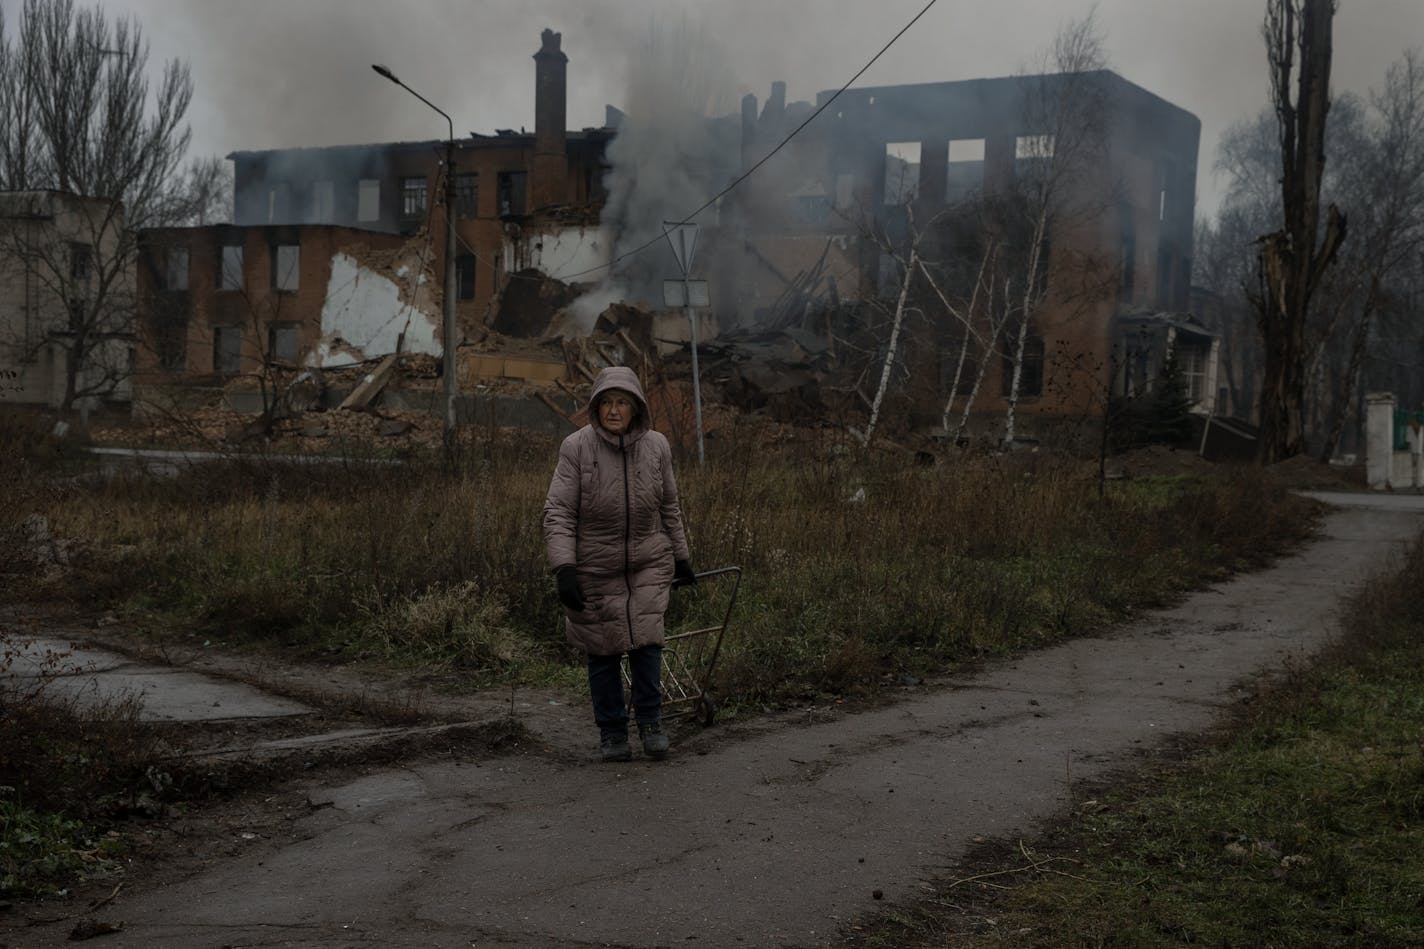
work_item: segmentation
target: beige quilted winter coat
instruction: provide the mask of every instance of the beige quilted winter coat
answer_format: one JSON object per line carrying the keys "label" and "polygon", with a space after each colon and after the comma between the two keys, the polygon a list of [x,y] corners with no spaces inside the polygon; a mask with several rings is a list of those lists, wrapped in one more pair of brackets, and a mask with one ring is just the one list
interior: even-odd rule
{"label": "beige quilted winter coat", "polygon": [[[649,428],[647,402],[635,373],[624,366],[601,370],[589,404],[590,423],[564,439],[542,513],[549,566],[554,569],[574,564],[585,599],[585,608],[578,612],[566,610],[566,636],[572,644],[592,655],[616,655],[637,647],[664,643],[664,619],[676,560],[691,559],[682,522],[669,445],[665,437]],[[598,425],[597,404],[601,395],[614,388],[632,394],[639,407],[638,418],[623,436],[613,435]]]}

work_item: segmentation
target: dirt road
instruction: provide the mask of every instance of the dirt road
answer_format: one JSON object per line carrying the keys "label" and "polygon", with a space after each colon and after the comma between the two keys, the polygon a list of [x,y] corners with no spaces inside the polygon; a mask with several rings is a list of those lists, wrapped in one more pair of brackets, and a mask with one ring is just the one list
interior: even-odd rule
{"label": "dirt road", "polygon": [[[861,714],[717,728],[685,739],[666,762],[606,766],[560,754],[519,756],[482,762],[434,760],[328,787],[316,779],[302,789],[307,803],[278,836],[235,834],[228,853],[196,874],[156,888],[137,884],[96,915],[125,923],[122,933],[101,937],[104,947],[594,946],[819,946],[835,942],[840,926],[862,913],[916,898],[918,882],[954,864],[974,837],[1023,834],[1070,803],[1078,785],[1121,768],[1171,735],[1206,728],[1245,678],[1314,650],[1332,634],[1338,599],[1423,527],[1424,498],[1356,498],[1327,517],[1321,540],[1273,568],[1220,585],[1105,635],[1069,643],[909,693],[904,701]],[[39,947],[64,945],[73,921],[8,931],[0,944]]]}

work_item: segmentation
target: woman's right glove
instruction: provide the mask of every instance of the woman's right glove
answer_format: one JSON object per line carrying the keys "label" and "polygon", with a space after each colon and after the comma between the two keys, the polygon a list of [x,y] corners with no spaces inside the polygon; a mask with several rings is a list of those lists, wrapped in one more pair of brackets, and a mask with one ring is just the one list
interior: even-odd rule
{"label": "woman's right glove", "polygon": [[675,560],[674,578],[673,576],[672,587],[679,587],[695,585],[698,580],[689,560]]}
{"label": "woman's right glove", "polygon": [[585,598],[577,577],[576,568],[572,565],[567,565],[557,569],[557,589],[560,602],[568,609],[575,612],[581,612],[585,606]]}

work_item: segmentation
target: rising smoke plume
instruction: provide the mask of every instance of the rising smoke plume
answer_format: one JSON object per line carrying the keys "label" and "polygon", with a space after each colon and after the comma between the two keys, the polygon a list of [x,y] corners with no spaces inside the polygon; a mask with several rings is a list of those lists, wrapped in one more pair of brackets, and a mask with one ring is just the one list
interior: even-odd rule
{"label": "rising smoke plume", "polygon": [[[675,260],[661,237],[664,221],[682,220],[724,187],[736,173],[739,159],[738,125],[728,114],[736,86],[725,57],[708,34],[685,15],[653,19],[645,35],[630,49],[626,115],[606,154],[612,168],[606,180],[609,193],[602,220],[614,237],[613,259],[655,240],[654,245],[607,270],[602,280],[574,303],[574,314],[586,331],[609,303],[621,301],[661,306],[661,280],[678,276]],[[715,209],[709,209],[694,219],[705,226],[715,222]]]}

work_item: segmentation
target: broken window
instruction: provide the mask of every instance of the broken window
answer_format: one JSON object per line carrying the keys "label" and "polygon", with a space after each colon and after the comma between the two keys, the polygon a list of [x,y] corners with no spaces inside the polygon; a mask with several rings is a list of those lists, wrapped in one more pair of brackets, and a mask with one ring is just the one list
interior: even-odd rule
{"label": "broken window", "polygon": [[424,219],[427,208],[428,185],[426,177],[422,176],[401,178],[399,183],[400,189],[401,209],[400,214],[402,221],[407,222],[419,221]]}
{"label": "broken window", "polygon": [[497,174],[497,201],[499,216],[524,215],[526,206],[527,173],[522,171],[504,171]]}
{"label": "broken window", "polygon": [[[1024,340],[1024,348],[1019,388],[1018,394],[1020,398],[1041,396],[1043,391],[1045,346],[1043,336],[1031,332]],[[1008,398],[1012,393],[1014,361],[1012,352],[1006,352],[1003,357],[1002,366],[1002,394]]]}
{"label": "broken window", "polygon": [[[949,339],[940,352],[940,380],[941,390],[947,392],[951,386],[955,386],[953,394],[966,396],[972,393],[978,376],[979,356],[978,347],[973,337],[960,336]],[[956,385],[956,371],[958,378]]]}
{"label": "broken window", "polygon": [[357,221],[363,223],[376,222],[380,220],[380,181],[376,179],[361,179],[358,183],[358,206]]}
{"label": "broken window", "polygon": [[189,287],[189,252],[187,247],[171,247],[166,250],[164,280],[164,288],[171,291],[186,291]]}
{"label": "broken window", "polygon": [[605,201],[608,196],[606,178],[612,167],[606,164],[600,163],[588,168],[588,200],[592,202]]}
{"label": "broken window", "polygon": [[155,347],[160,368],[168,372],[176,372],[184,370],[186,366],[187,320],[180,314],[170,313],[161,313],[154,318],[154,335]]}
{"label": "broken window", "polygon": [[1055,144],[1055,137],[1051,134],[1016,136],[1015,147],[1015,160],[1043,160],[1050,159],[1054,156]]}
{"label": "broken window", "polygon": [[239,245],[222,245],[221,250],[219,282],[219,289],[223,291],[235,291],[243,289],[243,247]]}
{"label": "broken window", "polygon": [[1130,209],[1125,208],[1120,211],[1122,222],[1120,240],[1120,295],[1123,300],[1130,301],[1132,297],[1135,283],[1136,243],[1135,222]]}
{"label": "broken window", "polygon": [[812,181],[792,193],[791,198],[798,217],[804,224],[816,227],[826,226],[830,221],[832,206],[831,197],[818,182]]}
{"label": "broken window", "polygon": [[1018,136],[1015,141],[1015,175],[1021,179],[1043,185],[1049,175],[1055,150],[1055,136],[1039,134]]}
{"label": "broken window", "polygon": [[919,189],[921,146],[919,142],[886,143],[885,150],[885,169],[884,204],[891,206],[906,204],[917,197]]}
{"label": "broken window", "polygon": [[456,260],[457,299],[465,301],[473,300],[475,296],[476,272],[476,257],[471,254],[462,254]]}
{"label": "broken window", "polygon": [[1171,308],[1172,300],[1173,255],[1171,247],[1167,245],[1159,247],[1157,266],[1157,305],[1164,310]]}
{"label": "broken window", "polygon": [[70,252],[70,279],[82,282],[89,279],[92,268],[93,250],[90,244],[79,242],[71,242],[69,246]]}
{"label": "broken window", "polygon": [[235,374],[240,371],[241,359],[241,342],[242,330],[240,325],[214,326],[213,351],[213,368],[215,372],[227,375]]}
{"label": "broken window", "polygon": [[311,209],[310,220],[315,223],[333,223],[335,218],[335,208],[334,183],[329,180],[320,180],[313,183],[311,193]]}
{"label": "broken window", "polygon": [[1179,374],[1185,393],[1193,404],[1202,402],[1205,396],[1207,353],[1203,347],[1183,345],[1179,343],[1176,348],[1175,357]]}
{"label": "broken window", "polygon": [[282,223],[286,221],[290,213],[291,188],[287,182],[278,182],[269,187],[268,202],[268,223]]}
{"label": "broken window", "polygon": [[948,143],[946,177],[946,203],[951,204],[959,202],[983,191],[985,139],[951,139]]}
{"label": "broken window", "polygon": [[273,322],[268,329],[268,345],[269,361],[294,365],[298,362],[300,331],[300,324],[293,322]]}
{"label": "broken window", "polygon": [[272,286],[279,291],[296,291],[299,285],[300,247],[296,245],[276,245],[273,251],[272,258],[273,267],[272,276]]}
{"label": "broken window", "polygon": [[456,175],[455,184],[455,201],[458,217],[473,218],[478,217],[478,173],[461,173]]}
{"label": "broken window", "polygon": [[897,257],[890,253],[882,251],[879,257],[877,284],[878,295],[883,299],[895,296],[899,293],[904,271],[900,261]]}

